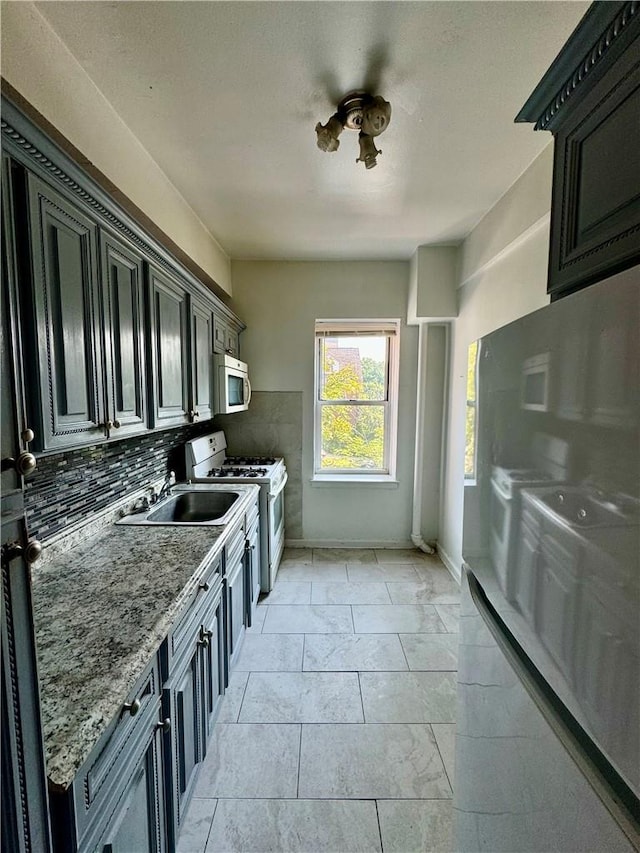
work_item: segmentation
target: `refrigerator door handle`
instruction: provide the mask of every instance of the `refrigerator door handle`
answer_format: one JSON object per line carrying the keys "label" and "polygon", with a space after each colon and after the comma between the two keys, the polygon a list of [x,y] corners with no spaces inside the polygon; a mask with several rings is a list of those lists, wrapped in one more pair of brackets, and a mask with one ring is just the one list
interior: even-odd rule
{"label": "refrigerator door handle", "polygon": [[[596,791],[602,802],[635,848],[640,850],[640,833],[638,829],[637,800],[624,781],[592,742],[553,692],[490,604],[482,587],[471,571],[466,567],[466,575],[472,600],[479,614],[522,685],[564,748]],[[614,791],[603,774],[603,770],[617,782],[616,787],[623,791]]]}

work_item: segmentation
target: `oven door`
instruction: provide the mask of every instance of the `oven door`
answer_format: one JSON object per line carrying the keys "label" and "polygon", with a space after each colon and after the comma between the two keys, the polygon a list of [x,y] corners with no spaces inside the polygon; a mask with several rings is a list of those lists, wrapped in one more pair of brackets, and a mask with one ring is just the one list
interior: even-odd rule
{"label": "oven door", "polygon": [[268,539],[269,561],[269,586],[272,588],[284,547],[285,532],[284,527],[284,489],[289,476],[285,473],[283,478],[274,490],[269,492],[268,499]]}

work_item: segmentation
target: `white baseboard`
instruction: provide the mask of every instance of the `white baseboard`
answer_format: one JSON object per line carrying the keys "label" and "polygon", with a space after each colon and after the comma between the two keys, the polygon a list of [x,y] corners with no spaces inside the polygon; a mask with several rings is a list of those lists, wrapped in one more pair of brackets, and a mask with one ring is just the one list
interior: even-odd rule
{"label": "white baseboard", "polygon": [[285,547],[294,548],[334,548],[357,549],[367,548],[372,549],[404,549],[417,550],[410,539],[394,541],[372,540],[320,540],[298,539],[286,539],[285,543]]}
{"label": "white baseboard", "polygon": [[461,566],[457,566],[448,553],[438,543],[437,550],[438,555],[447,569],[459,585],[461,582]]}

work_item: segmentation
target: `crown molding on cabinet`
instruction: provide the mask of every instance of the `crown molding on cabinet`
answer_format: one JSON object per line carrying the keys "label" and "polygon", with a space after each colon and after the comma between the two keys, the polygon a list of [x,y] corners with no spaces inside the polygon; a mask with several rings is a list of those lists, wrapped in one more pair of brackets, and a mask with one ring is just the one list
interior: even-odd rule
{"label": "crown molding on cabinet", "polygon": [[[64,188],[97,214],[104,222],[142,250],[145,256],[165,270],[186,280],[193,289],[207,299],[213,298],[220,313],[243,330],[246,326],[222,300],[220,295],[207,286],[186,266],[169,251],[132,216],[83,168],[30,118],[3,93],[1,103],[2,114],[1,125],[3,149],[25,166],[40,176]],[[3,80],[3,89],[7,88]]]}

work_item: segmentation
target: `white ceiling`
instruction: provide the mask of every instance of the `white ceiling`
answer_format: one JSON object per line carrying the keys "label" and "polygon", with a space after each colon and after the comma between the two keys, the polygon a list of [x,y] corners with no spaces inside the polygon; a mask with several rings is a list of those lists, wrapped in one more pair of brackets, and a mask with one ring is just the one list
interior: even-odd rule
{"label": "white ceiling", "polygon": [[[36,5],[105,96],[232,258],[348,259],[410,258],[418,245],[461,240],[549,142],[551,135],[512,120],[590,4],[583,2],[225,2],[73,2],[40,2]],[[383,153],[372,171],[359,162],[357,133],[344,131],[339,150],[329,155],[316,148],[315,124],[326,121],[343,95],[359,87],[384,96],[392,105],[391,124],[377,142]]]}

